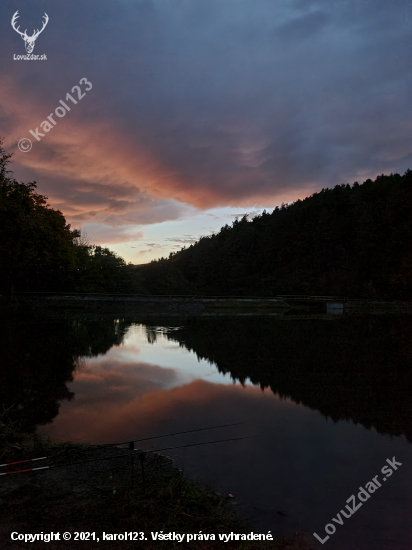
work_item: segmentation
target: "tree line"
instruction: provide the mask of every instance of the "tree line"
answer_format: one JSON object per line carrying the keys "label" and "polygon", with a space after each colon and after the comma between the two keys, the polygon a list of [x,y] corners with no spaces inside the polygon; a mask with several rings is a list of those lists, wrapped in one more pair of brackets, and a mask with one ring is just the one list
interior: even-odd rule
{"label": "tree line", "polygon": [[364,183],[344,184],[320,191],[303,200],[277,207],[270,213],[265,211],[249,221],[247,216],[221,228],[218,233],[203,237],[196,243],[170,256],[140,267],[150,293],[169,294],[241,295],[273,296],[281,294],[334,295],[363,298],[412,299],[412,171],[408,170],[403,176],[396,174],[378,176],[374,181],[367,179]]}
{"label": "tree line", "polygon": [[60,211],[52,209],[47,203],[47,197],[37,193],[36,182],[18,183],[7,168],[11,156],[5,152],[0,141],[0,295],[26,291],[161,294],[183,294],[255,296],[273,296],[282,294],[337,295],[358,298],[412,299],[412,171],[408,170],[403,176],[396,174],[378,176],[374,181],[367,179],[364,183],[344,184],[322,190],[305,199],[277,207],[270,213],[266,211],[250,220],[245,216],[222,228],[218,233],[200,238],[195,244],[145,265],[133,266],[108,249],[88,244],[82,240],[80,231],[71,228]]}
{"label": "tree line", "polygon": [[145,292],[141,276],[118,255],[106,248],[85,243],[79,230],[71,228],[60,211],[52,209],[47,203],[47,197],[37,193],[36,182],[22,183],[15,180],[7,168],[12,155],[5,153],[0,139],[0,294],[11,295],[16,292],[77,292],[140,293]]}

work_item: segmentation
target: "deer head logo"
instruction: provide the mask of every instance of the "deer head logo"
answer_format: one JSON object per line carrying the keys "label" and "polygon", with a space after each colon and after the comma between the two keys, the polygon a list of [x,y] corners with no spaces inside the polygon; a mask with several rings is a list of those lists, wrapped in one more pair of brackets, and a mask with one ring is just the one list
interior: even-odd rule
{"label": "deer head logo", "polygon": [[45,12],[44,16],[45,20],[43,23],[43,26],[40,31],[38,30],[34,31],[33,36],[29,36],[26,34],[27,28],[23,33],[19,31],[19,27],[16,28],[16,22],[19,16],[17,10],[12,19],[11,24],[14,30],[21,35],[25,43],[25,49],[28,54],[32,53],[35,45],[35,41],[46,26],[48,22],[49,18]]}

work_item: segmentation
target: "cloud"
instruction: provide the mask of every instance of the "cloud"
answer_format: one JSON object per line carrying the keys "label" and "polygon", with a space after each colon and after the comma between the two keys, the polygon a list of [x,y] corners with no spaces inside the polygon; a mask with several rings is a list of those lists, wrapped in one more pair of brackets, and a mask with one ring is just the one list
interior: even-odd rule
{"label": "cloud", "polygon": [[159,250],[166,247],[166,245],[164,245],[157,243],[144,243],[139,246],[145,246],[150,248],[143,249],[138,252],[138,255],[141,255],[149,253],[153,251],[154,250]]}
{"label": "cloud", "polygon": [[15,148],[19,139],[37,127],[84,76],[94,85],[78,103],[26,154],[17,151],[14,159],[17,178],[39,180],[39,190],[75,224],[102,224],[115,228],[181,219],[200,209],[222,206],[245,208],[267,206],[304,197],[320,188],[392,171],[402,172],[409,167],[412,144],[412,97],[409,90],[411,32],[410,9],[402,0],[366,2],[362,1],[290,0],[224,0],[117,2],[90,0],[86,3],[76,0],[58,6],[50,0],[35,0],[21,9],[22,21],[35,22],[46,10],[51,20],[36,44],[36,53],[48,52],[47,62],[14,62],[13,53],[24,53],[24,44],[8,23],[15,7],[2,5],[3,24],[0,42],[2,53],[0,119],[9,147]]}
{"label": "cloud", "polygon": [[89,239],[90,243],[97,243],[110,244],[132,242],[143,238],[143,232],[136,229],[130,226],[110,227],[103,224],[91,224],[83,225],[83,229]]}
{"label": "cloud", "polygon": [[[113,372],[103,363],[96,372],[92,369],[76,377],[76,393],[73,402],[66,403],[48,431],[52,437],[80,441],[93,441],[97,443],[104,443],[126,439],[130,433],[136,433],[136,421],[140,424],[139,434],[152,435],[163,431],[159,428],[166,419],[172,424],[176,418],[196,418],[196,427],[210,423],[207,417],[212,409],[218,418],[218,411],[225,411],[230,403],[237,404],[241,401],[245,407],[244,390],[241,385],[220,385],[198,380],[178,386],[167,388],[169,384],[173,385],[173,373],[160,371],[174,371],[150,365],[137,366],[138,376],[122,375],[123,367],[118,373]],[[261,399],[261,389],[248,387],[248,402],[251,408]],[[272,395],[268,395],[267,401],[274,403],[278,402]],[[199,423],[199,417],[205,417],[205,421]],[[100,422],[103,414],[106,422]],[[86,415],[87,423],[83,422]]]}
{"label": "cloud", "polygon": [[283,24],[277,29],[277,33],[280,38],[289,42],[296,43],[313,37],[313,35],[319,33],[326,25],[330,20],[330,15],[328,15],[324,12],[320,11],[312,11],[310,12],[292,19]]}
{"label": "cloud", "polygon": [[185,244],[191,244],[195,243],[198,239],[191,235],[185,235],[182,237],[171,237],[165,238],[165,241],[171,242],[175,242]]}
{"label": "cloud", "polygon": [[162,248],[165,246],[158,243],[144,243],[144,246],[148,246],[152,248]]}
{"label": "cloud", "polygon": [[[178,219],[184,214],[193,213],[194,209],[173,199],[158,198],[148,193],[138,181],[139,177],[136,159],[126,156],[122,145],[118,142],[118,153],[106,154],[105,149],[115,149],[110,143],[109,130],[105,121],[85,124],[81,121],[65,120],[64,124],[54,127],[38,144],[33,137],[34,144],[31,152],[25,155],[19,152],[14,156],[15,173],[19,179],[39,181],[39,191],[46,194],[53,206],[62,210],[70,222],[80,225],[91,221],[114,227],[126,224],[149,224]],[[34,113],[42,108],[34,99],[26,97],[10,78],[5,78],[3,85],[10,97],[5,98],[10,114],[15,116],[15,128],[7,138],[6,147],[21,135],[29,135],[27,128],[38,128],[39,120]],[[149,172],[153,169],[146,163],[145,169]],[[102,137],[98,144],[95,135]]]}
{"label": "cloud", "polygon": [[122,402],[127,403],[153,391],[166,390],[179,384],[179,375],[174,369],[166,368],[151,364],[140,362],[128,362],[111,359],[104,359],[100,362],[86,363],[76,374],[76,399],[78,407],[89,407],[94,404],[110,403],[114,405]]}

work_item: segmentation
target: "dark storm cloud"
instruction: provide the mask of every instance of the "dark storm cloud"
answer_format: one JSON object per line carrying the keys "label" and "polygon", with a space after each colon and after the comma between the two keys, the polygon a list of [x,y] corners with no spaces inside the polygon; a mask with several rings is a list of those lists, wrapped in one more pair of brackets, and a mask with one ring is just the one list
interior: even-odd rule
{"label": "dark storm cloud", "polygon": [[[335,2],[320,0],[183,0],[123,1],[93,0],[61,4],[42,1],[6,2],[3,6],[0,39],[4,58],[0,117],[12,145],[38,125],[84,75],[93,83],[93,88],[27,156],[19,152],[15,158],[20,173],[34,171],[64,212],[70,210],[74,220],[99,222],[114,225],[175,219],[185,214],[177,200],[203,208],[219,205],[275,204],[278,196],[304,196],[327,185],[371,177],[381,172],[402,171],[409,167],[412,148],[411,3],[405,0],[386,1],[346,0]],[[8,22],[16,9],[33,23],[46,11],[51,21],[36,43],[36,53],[48,52],[48,62],[13,62],[12,53],[22,53],[23,43]]]}

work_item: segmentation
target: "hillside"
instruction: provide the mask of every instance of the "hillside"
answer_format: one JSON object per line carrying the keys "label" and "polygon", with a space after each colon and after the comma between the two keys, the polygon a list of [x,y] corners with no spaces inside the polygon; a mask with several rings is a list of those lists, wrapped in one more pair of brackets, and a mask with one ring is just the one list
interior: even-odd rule
{"label": "hillside", "polygon": [[364,183],[344,184],[320,191],[305,199],[276,208],[272,213],[265,212],[249,221],[246,217],[224,226],[218,233],[201,238],[197,243],[170,256],[137,268],[144,277],[149,292],[155,294],[182,294],[197,293],[209,295],[270,295],[283,294],[342,295],[357,298],[373,298],[412,299],[412,171],[408,170],[403,176],[396,174],[378,176],[375,181],[368,179]]}

